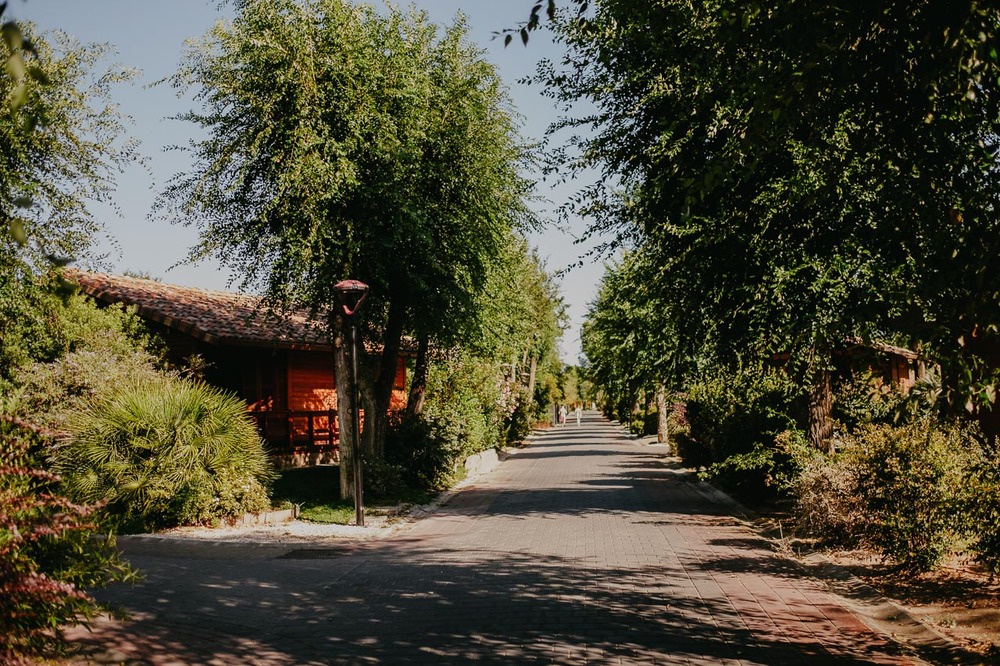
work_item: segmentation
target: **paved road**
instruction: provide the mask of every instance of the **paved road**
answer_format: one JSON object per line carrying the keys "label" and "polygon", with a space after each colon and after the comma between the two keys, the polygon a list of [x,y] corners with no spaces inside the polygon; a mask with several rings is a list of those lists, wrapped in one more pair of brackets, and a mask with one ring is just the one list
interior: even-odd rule
{"label": "paved road", "polygon": [[574,423],[549,431],[459,494],[430,517],[388,540],[359,545],[297,550],[276,559],[249,557],[186,559],[166,546],[162,553],[129,556],[148,578],[141,586],[106,590],[104,598],[124,604],[133,617],[124,627],[105,622],[86,641],[102,661],[151,664],[385,664],[490,662],[576,664],[916,664],[891,642],[869,629],[820,583],[803,576],[801,567],[783,558],[677,468],[667,465],[657,447],[643,447],[591,412],[580,427]]}

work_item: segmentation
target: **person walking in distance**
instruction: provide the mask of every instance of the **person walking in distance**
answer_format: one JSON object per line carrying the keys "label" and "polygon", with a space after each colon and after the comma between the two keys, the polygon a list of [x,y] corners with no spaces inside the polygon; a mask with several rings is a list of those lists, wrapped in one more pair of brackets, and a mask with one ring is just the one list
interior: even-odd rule
{"label": "person walking in distance", "polygon": [[582,411],[582,407],[580,403],[576,404],[575,412],[576,420],[578,427],[581,425]]}
{"label": "person walking in distance", "polygon": [[568,413],[565,405],[561,405],[559,409],[559,425],[564,425],[566,421]]}

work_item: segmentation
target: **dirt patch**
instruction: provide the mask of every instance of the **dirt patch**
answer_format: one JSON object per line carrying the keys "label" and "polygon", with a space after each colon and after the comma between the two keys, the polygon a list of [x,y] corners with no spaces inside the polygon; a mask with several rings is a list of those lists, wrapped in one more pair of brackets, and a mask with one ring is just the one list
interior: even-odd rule
{"label": "dirt patch", "polygon": [[966,558],[954,557],[934,571],[914,576],[902,574],[871,551],[828,551],[823,553],[836,564],[846,569],[906,610],[913,616],[947,637],[961,647],[982,655],[994,663],[1000,664],[1000,580],[976,562]]}

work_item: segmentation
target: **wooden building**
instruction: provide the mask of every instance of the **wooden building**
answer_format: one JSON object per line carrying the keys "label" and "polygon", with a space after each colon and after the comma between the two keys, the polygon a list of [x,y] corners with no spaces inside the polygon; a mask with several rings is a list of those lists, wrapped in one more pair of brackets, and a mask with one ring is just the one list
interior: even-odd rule
{"label": "wooden building", "polygon": [[884,386],[896,386],[904,393],[908,393],[914,384],[925,372],[925,361],[914,351],[904,348],[876,341],[865,343],[859,340],[848,342],[835,356],[835,362],[841,374],[850,373],[869,372]]}
{"label": "wooden building", "polygon": [[[244,399],[265,441],[282,464],[314,464],[336,460],[339,429],[336,415],[337,399],[334,379],[332,346],[323,327],[300,311],[278,319],[269,316],[259,297],[166,284],[153,280],[67,270],[67,277],[80,285],[81,290],[101,304],[122,304],[135,307],[152,332],[164,340],[170,362],[181,365],[197,354],[204,362],[204,381],[234,393]],[[405,407],[406,359],[401,356],[397,369],[391,408]]]}

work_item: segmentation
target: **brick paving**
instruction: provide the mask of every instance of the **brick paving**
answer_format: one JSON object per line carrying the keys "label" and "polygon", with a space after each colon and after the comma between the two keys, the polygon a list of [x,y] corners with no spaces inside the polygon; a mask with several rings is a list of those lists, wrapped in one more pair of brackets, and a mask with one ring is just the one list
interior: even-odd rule
{"label": "brick paving", "polygon": [[572,423],[546,432],[432,514],[391,539],[346,547],[342,544],[285,551],[280,558],[243,557],[235,546],[230,557],[190,559],[164,545],[162,552],[129,555],[147,579],[133,588],[121,586],[102,592],[102,598],[122,605],[132,615],[128,623],[97,622],[92,634],[73,632],[84,648],[78,661],[135,664],[389,664],[485,662],[569,664],[921,664],[885,637],[867,628],[842,602],[796,563],[782,557],[681,470],[666,463],[658,447],[642,447],[592,412],[580,427]]}

